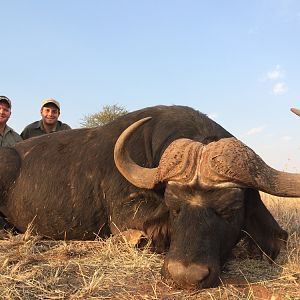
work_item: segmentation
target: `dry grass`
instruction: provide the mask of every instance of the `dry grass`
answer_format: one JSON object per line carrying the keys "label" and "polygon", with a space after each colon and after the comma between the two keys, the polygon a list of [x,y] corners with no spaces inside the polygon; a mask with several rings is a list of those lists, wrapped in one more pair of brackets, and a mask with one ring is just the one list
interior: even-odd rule
{"label": "dry grass", "polygon": [[9,233],[3,233],[0,242],[0,299],[129,299],[270,299],[274,300],[283,299],[300,299],[300,199],[280,199],[267,195],[263,195],[264,201],[280,224],[291,234],[288,243],[287,249],[282,252],[274,264],[270,264],[266,261],[259,261],[252,259],[237,258],[227,263],[222,274],[223,283],[221,287],[201,291],[179,290],[166,284],[161,280],[160,271],[163,260],[161,255],[154,254],[147,250],[136,250],[117,236],[104,241],[49,241],[30,235],[30,231],[23,235],[14,236]]}

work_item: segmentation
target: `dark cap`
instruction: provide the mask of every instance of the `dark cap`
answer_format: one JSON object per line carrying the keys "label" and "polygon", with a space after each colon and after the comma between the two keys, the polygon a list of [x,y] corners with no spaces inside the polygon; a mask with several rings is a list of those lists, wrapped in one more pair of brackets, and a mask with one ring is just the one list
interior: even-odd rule
{"label": "dark cap", "polygon": [[9,98],[5,96],[0,96],[0,102],[6,102],[8,105],[10,109],[11,107],[11,102]]}

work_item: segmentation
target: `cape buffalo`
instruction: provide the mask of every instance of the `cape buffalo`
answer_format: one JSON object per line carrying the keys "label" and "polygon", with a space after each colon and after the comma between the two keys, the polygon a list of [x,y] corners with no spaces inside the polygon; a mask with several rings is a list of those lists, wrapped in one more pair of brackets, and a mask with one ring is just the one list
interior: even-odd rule
{"label": "cape buffalo", "polygon": [[252,151],[219,125],[203,114],[191,108],[182,106],[157,106],[136,111],[121,117],[102,127],[77,129],[59,132],[34,138],[18,143],[14,148],[0,148],[0,212],[19,232],[24,232],[31,222],[37,234],[56,239],[93,239],[97,236],[103,237],[130,229],[142,230],[152,242],[153,250],[166,253],[162,272],[163,276],[172,280],[180,287],[193,287],[202,288],[214,286],[218,281],[221,267],[234,246],[243,236],[242,232],[247,232],[249,243],[257,246],[274,260],[278,254],[283,240],[287,239],[287,233],[282,230],[262,202],[258,191],[261,190],[274,195],[291,197],[300,196],[300,175],[280,172],[269,167]]}

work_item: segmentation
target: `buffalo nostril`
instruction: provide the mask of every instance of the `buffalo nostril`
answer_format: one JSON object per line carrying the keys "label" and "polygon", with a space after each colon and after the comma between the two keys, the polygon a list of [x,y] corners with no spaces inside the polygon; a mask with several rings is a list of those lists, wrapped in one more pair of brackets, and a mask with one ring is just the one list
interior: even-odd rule
{"label": "buffalo nostril", "polygon": [[171,277],[177,284],[182,285],[190,285],[190,286],[199,284],[202,281],[208,276],[210,272],[208,267],[204,265],[197,264],[193,264],[186,266],[180,262],[172,260],[170,260],[167,265],[168,271]]}
{"label": "buffalo nostril", "polygon": [[186,271],[187,282],[190,284],[196,284],[199,282],[203,281],[209,274],[210,273],[208,267],[204,265],[201,265],[193,264],[189,266]]}

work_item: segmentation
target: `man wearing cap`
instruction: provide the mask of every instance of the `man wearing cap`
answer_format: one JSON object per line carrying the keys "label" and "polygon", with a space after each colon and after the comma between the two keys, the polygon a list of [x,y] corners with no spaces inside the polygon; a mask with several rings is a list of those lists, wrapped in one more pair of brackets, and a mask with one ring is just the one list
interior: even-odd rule
{"label": "man wearing cap", "polygon": [[18,142],[22,140],[21,136],[15,132],[12,128],[7,125],[7,123],[11,115],[11,102],[9,98],[5,96],[0,96],[0,147],[10,147],[14,145]]}
{"label": "man wearing cap", "polygon": [[42,119],[39,121],[34,122],[26,126],[21,134],[22,139],[27,139],[33,137],[39,136],[44,134],[51,133],[59,131],[71,129],[70,126],[58,120],[60,113],[60,105],[58,101],[52,98],[50,98],[43,101],[41,107],[40,111]]}

